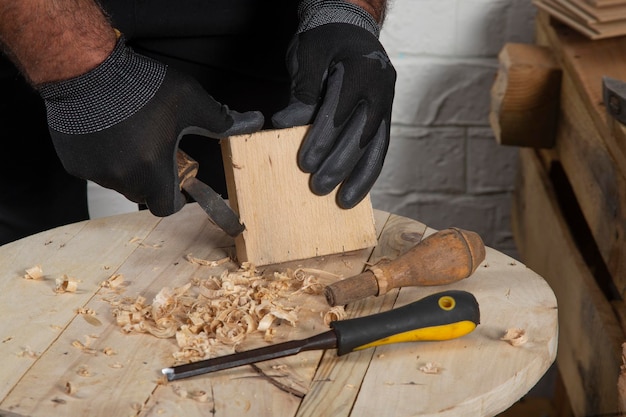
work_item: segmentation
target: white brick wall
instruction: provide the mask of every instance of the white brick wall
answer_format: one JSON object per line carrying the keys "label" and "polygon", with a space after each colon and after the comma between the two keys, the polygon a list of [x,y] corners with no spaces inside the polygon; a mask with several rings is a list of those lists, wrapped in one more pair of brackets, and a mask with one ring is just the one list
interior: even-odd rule
{"label": "white brick wall", "polygon": [[392,140],[383,171],[372,192],[374,207],[419,220],[437,229],[455,226],[479,232],[487,245],[514,256],[516,252],[510,229],[510,201],[517,160],[517,149],[497,145],[489,124],[490,91],[498,66],[497,55],[505,42],[532,42],[534,10],[530,0],[396,0],[392,3],[380,38],[398,73],[392,121]]}

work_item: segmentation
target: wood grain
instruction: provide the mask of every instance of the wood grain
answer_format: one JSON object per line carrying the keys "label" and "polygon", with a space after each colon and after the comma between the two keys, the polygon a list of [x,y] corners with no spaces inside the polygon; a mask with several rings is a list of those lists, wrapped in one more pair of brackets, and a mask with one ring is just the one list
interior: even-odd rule
{"label": "wood grain", "polygon": [[237,256],[240,262],[247,261],[257,265],[265,265],[338,253],[343,253],[375,246],[376,240],[371,203],[368,196],[355,207],[348,210],[340,208],[336,203],[337,189],[324,197],[312,193],[309,186],[310,175],[300,170],[297,163],[297,153],[309,127],[305,126],[287,129],[263,131],[255,134],[231,137],[222,141],[222,146],[229,197],[234,210],[238,213],[247,230],[236,238]]}
{"label": "wood grain", "polygon": [[502,145],[549,148],[553,146],[556,133],[561,77],[561,70],[548,48],[532,45],[513,43],[506,43],[498,55],[500,64],[496,79],[491,91],[491,102],[490,123],[498,142]]}

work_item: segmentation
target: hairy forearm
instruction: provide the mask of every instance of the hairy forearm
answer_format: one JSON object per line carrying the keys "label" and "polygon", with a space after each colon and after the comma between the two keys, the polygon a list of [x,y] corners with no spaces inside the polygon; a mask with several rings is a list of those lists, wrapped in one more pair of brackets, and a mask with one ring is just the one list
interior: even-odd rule
{"label": "hairy forearm", "polygon": [[371,14],[379,24],[383,23],[385,17],[387,4],[387,0],[346,0],[361,7]]}
{"label": "hairy forearm", "polygon": [[32,84],[36,85],[48,82],[64,80],[84,74],[102,62],[113,50],[116,40],[116,33],[98,5],[92,0],[0,0],[0,43],[4,51],[22,71]]}

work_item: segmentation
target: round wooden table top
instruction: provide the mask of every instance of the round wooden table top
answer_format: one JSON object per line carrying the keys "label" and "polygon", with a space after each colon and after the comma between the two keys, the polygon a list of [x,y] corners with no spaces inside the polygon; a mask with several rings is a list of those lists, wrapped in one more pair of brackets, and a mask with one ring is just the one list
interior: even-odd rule
{"label": "round wooden table top", "polygon": [[[437,287],[408,287],[347,305],[348,317],[357,317],[397,307],[439,291],[454,289],[470,291],[480,303],[481,323],[472,333],[457,339],[438,342],[413,342],[375,347],[338,357],[334,350],[304,352],[297,355],[166,383],[162,382],[161,369],[175,364],[176,339],[120,331],[112,311],[114,297],[145,297],[149,303],[163,287],[181,287],[193,279],[217,276],[240,267],[233,261],[204,265],[190,261],[188,255],[205,260],[221,260],[234,254],[233,240],[209,222],[204,212],[194,204],[167,218],[156,218],[146,211],[87,221],[50,230],[0,247],[0,318],[0,370],[0,416],[187,416],[354,416],[493,416],[507,409],[534,386],[554,361],[557,347],[557,302],[551,289],[541,277],[517,261],[488,247],[485,260],[472,276],[454,284]],[[367,263],[398,256],[433,231],[415,220],[375,211],[380,243],[372,249],[305,260],[258,269],[265,274],[303,267],[319,272],[321,283],[358,274]],[[301,294],[297,326],[279,322],[272,342],[265,342],[261,334],[251,333],[237,346],[237,350],[306,337],[328,330],[321,317],[329,308],[322,294]],[[56,281],[72,277],[78,284],[75,292],[55,293]],[[525,337],[518,346],[501,339],[508,329],[523,329]],[[124,277],[123,292],[100,285],[116,273]],[[24,279],[25,270],[40,265],[44,276],[39,280]]]}

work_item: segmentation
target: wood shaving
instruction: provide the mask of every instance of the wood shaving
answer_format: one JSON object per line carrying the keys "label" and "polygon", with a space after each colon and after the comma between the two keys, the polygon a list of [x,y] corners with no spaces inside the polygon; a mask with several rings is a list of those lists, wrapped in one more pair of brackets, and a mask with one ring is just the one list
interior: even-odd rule
{"label": "wood shaving", "polygon": [[267,329],[264,334],[264,341],[269,342],[271,342],[273,339],[276,333],[276,329],[272,327],[271,327]]}
{"label": "wood shaving", "polygon": [[188,398],[200,402],[209,402],[209,396],[207,392],[202,390],[195,390],[189,391],[183,387],[179,385],[172,385],[172,390],[175,394],[181,398]]}
{"label": "wood shaving", "polygon": [[86,365],[82,365],[84,366],[81,366],[77,369],[76,374],[82,377],[90,377],[94,375],[91,373]]}
{"label": "wood shaving", "polygon": [[293,272],[293,276],[298,280],[302,281],[302,286],[299,292],[310,294],[322,294],[324,290],[325,285],[320,282],[320,279],[330,280],[334,281],[339,280],[341,276],[327,272],[327,271],[311,268],[298,268]]}
{"label": "wood shaving", "polygon": [[511,328],[507,329],[505,333],[500,339],[507,342],[513,346],[520,346],[524,344],[528,341],[528,338],[525,330],[520,328]]}
{"label": "wood shaving", "polygon": [[197,391],[192,391],[188,393],[188,397],[193,400],[200,402],[206,402],[209,400],[208,393],[202,390],[195,390]]}
{"label": "wood shaving", "polygon": [[109,347],[105,347],[102,351],[103,354],[107,356],[112,356],[117,354],[117,352],[113,349]]}
{"label": "wood shaving", "polygon": [[[322,291],[323,287],[316,282],[316,273],[319,277],[324,271],[300,268],[294,271],[277,272],[264,276],[251,263],[243,263],[238,271],[224,271],[219,275],[201,279],[193,278],[186,285],[177,288],[163,287],[149,303],[144,296],[107,299],[112,305],[116,323],[124,333],[148,333],[160,338],[175,338],[179,349],[173,355],[177,361],[188,362],[233,352],[237,344],[241,343],[252,332],[261,332],[267,342],[274,337],[276,327],[284,323],[295,327],[298,322],[299,303],[290,302],[290,298],[296,294]],[[337,318],[344,315],[336,308],[330,315]],[[195,263],[203,261],[187,255],[186,259]]]}
{"label": "wood shaving", "polygon": [[326,326],[329,326],[331,322],[345,319],[348,316],[343,306],[334,306],[323,315],[323,321]]}
{"label": "wood shaving", "polygon": [[39,354],[31,349],[31,348],[27,346],[21,349],[23,350],[21,351],[16,355],[19,357],[27,357],[33,359],[39,358]]}
{"label": "wood shaving", "polygon": [[121,274],[114,274],[106,280],[100,283],[100,286],[104,288],[115,289],[116,289],[124,284],[124,276]]}
{"label": "wood shaving", "polygon": [[68,293],[66,292],[72,293],[76,292],[78,287],[78,281],[65,275],[64,274],[63,278],[57,278],[55,287],[54,292],[59,293]]}
{"label": "wood shaving", "polygon": [[172,391],[178,396],[182,398],[186,398],[188,397],[188,393],[186,389],[179,385],[172,385]]}
{"label": "wood shaving", "polygon": [[86,342],[84,344],[81,342],[77,340],[72,341],[72,346],[84,352],[85,353],[92,354],[96,354],[97,352],[96,350],[90,347],[89,348],[90,343],[89,338],[86,338]]}
{"label": "wood shaving", "polygon": [[82,316],[85,320],[85,321],[91,325],[96,326],[101,326],[102,324],[102,322],[97,318],[93,315],[82,315]]}
{"label": "wood shaving", "polygon": [[140,244],[139,242],[139,246],[144,247],[152,248],[155,249],[159,249],[163,247],[163,243],[149,244],[141,242]]}
{"label": "wood shaving", "polygon": [[429,362],[424,365],[419,367],[418,369],[422,372],[426,374],[439,374],[441,370],[441,365],[437,363]]}
{"label": "wood shaving", "polygon": [[66,382],[65,387],[65,393],[69,395],[72,395],[76,393],[76,389],[75,388],[70,382]]}
{"label": "wood shaving", "polygon": [[229,262],[231,261],[230,257],[226,257],[221,259],[215,260],[207,260],[199,258],[193,257],[191,253],[185,256],[185,258],[189,263],[205,266],[212,267],[216,267]]}
{"label": "wood shaving", "polygon": [[96,312],[94,310],[86,308],[77,308],[76,313],[82,316],[85,320],[88,323],[94,326],[100,326],[103,324],[102,323],[99,319],[94,316],[96,316]]}
{"label": "wood shaving", "polygon": [[26,274],[22,277],[25,279],[30,280],[42,280],[44,276],[42,268],[40,265],[36,265],[32,267],[25,270]]}

